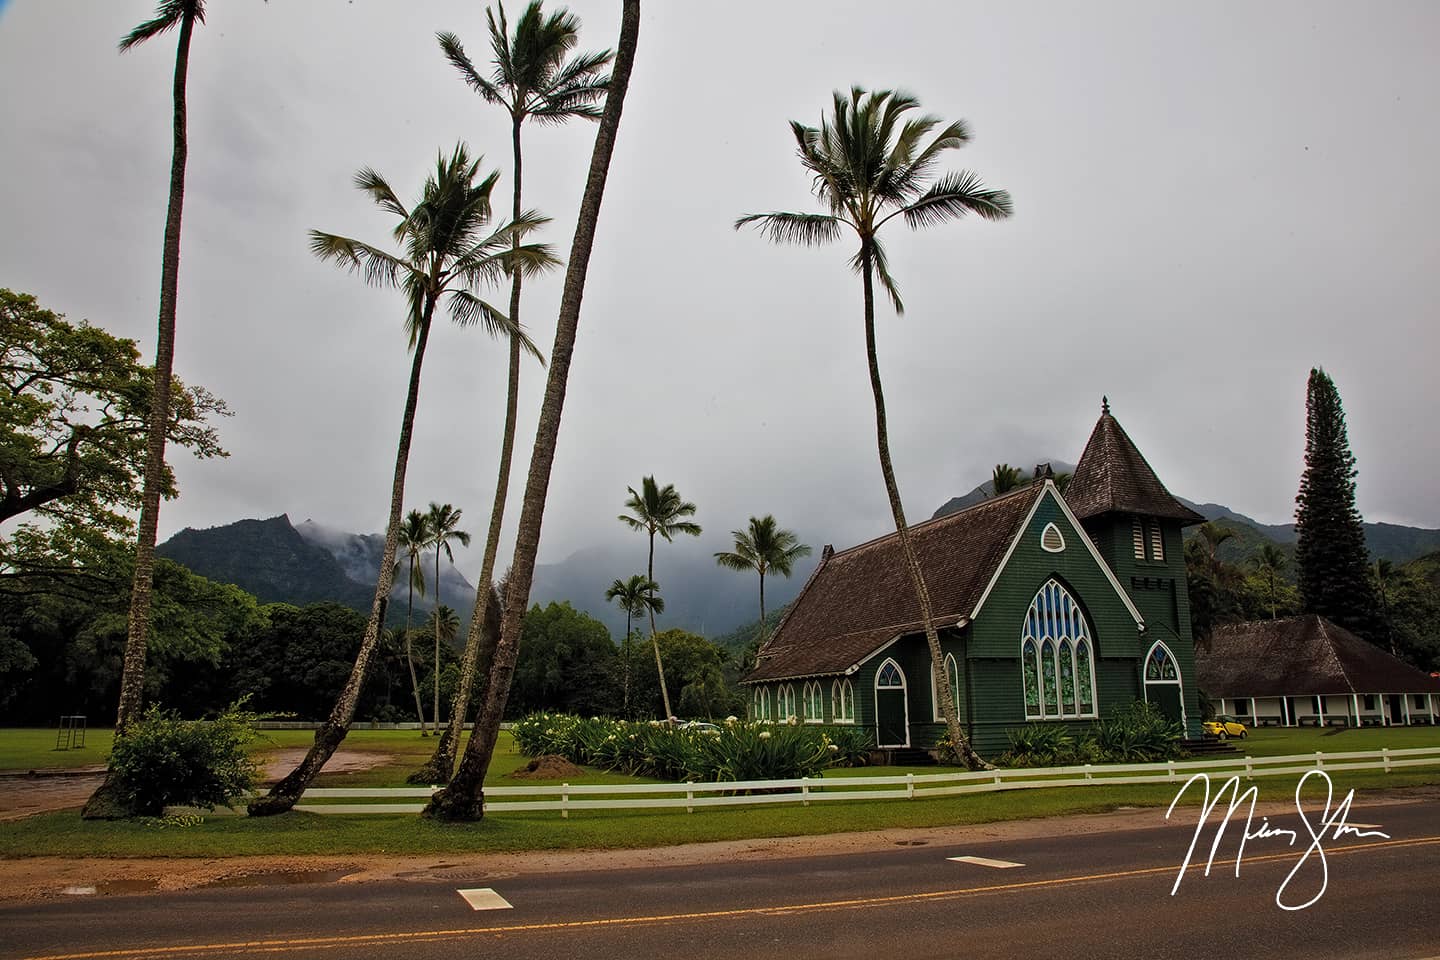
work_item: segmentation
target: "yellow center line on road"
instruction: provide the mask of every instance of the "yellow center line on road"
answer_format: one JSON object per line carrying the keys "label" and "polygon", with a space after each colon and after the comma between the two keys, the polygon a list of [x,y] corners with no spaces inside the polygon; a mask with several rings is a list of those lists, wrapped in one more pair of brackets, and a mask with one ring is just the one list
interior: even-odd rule
{"label": "yellow center line on road", "polygon": [[[916,893],[697,912],[418,931],[142,947],[25,957],[21,960],[139,960],[218,953],[226,956],[253,955],[301,950],[433,942],[459,938],[533,932],[582,930],[736,918],[750,916],[777,916],[811,912],[938,901],[969,896],[1097,882],[1174,872],[1178,866],[1164,866]],[[1326,858],[1356,852],[1440,844],[1440,835],[1404,840],[1390,840],[1356,844],[1325,850]],[[1244,858],[1247,864],[1299,858],[1300,853],[1290,852]],[[1237,859],[1217,860],[1212,867],[1234,866]],[[1189,870],[1204,870],[1204,862],[1192,864]]]}

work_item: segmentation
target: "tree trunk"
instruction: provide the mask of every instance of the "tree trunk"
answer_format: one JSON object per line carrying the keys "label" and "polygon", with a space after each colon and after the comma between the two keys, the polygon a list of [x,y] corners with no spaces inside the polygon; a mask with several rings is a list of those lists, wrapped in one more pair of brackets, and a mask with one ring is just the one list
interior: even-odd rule
{"label": "tree trunk", "polygon": [[765,575],[762,569],[759,574],[759,592],[760,610],[759,639],[759,644],[763,645],[765,637],[766,626],[764,588],[764,579]]}
{"label": "tree trunk", "polygon": [[403,505],[405,479],[420,385],[422,366],[436,300],[434,293],[427,293],[420,325],[417,332],[406,400],[399,437],[385,541],[370,617],[350,675],[327,720],[316,732],[313,743],[302,762],[288,775],[272,787],[269,793],[247,805],[250,816],[270,815],[290,810],[344,739],[349,729],[384,620],[393,578]]}
{"label": "tree trunk", "polygon": [[[129,612],[115,732],[116,739],[123,737],[141,714],[153,585],[154,554],[161,496],[166,483],[165,447],[170,416],[170,402],[175,336],[179,261],[186,164],[188,159],[186,89],[189,53],[194,23],[193,13],[186,12],[181,18],[173,80],[173,132],[171,176],[162,255],[162,269],[153,388],[148,416],[146,453]],[[108,774],[105,780],[84,805],[82,818],[104,818],[128,814]]]}
{"label": "tree trunk", "polygon": [[654,533],[652,529],[649,540],[649,557],[647,571],[647,576],[651,585],[646,589],[651,602],[649,606],[649,621],[651,629],[652,646],[656,663],[666,723],[668,723],[673,715],[668,694],[668,689],[663,670],[662,660],[658,645],[655,617],[655,612],[653,603],[654,597],[653,559],[654,553]]}
{"label": "tree trunk", "polygon": [[622,714],[625,719],[630,719],[630,674],[631,670],[630,655],[630,642],[632,626],[632,619],[631,612],[627,606],[627,615],[626,632],[622,647],[623,677],[623,701]]}
{"label": "tree trunk", "polygon": [[420,729],[421,737],[427,736],[425,718],[418,680],[414,664],[411,632],[412,628],[414,581],[414,567],[415,557],[413,552],[410,557],[410,581],[408,594],[405,633],[405,652]]}
{"label": "tree trunk", "polygon": [[440,619],[441,595],[439,579],[440,575],[440,547],[437,543],[436,549],[435,572],[435,604],[432,616],[434,623],[434,670],[432,675],[433,703],[432,729],[439,735],[440,725],[440,717],[439,713],[440,697],[439,689],[440,675],[441,626]]}
{"label": "tree trunk", "polygon": [[435,794],[425,811],[426,816],[451,820],[476,820],[483,816],[483,783],[496,743],[514,671],[524,614],[529,600],[549,481],[552,470],[587,272],[607,176],[638,41],[640,0],[624,0],[620,36],[609,90],[597,134],[566,275],[545,392],[521,512],[513,561],[505,599],[505,613],[484,704],[459,767],[446,789]]}
{"label": "tree trunk", "polygon": [[986,769],[991,767],[973,749],[959,723],[954,696],[944,665],[943,654],[933,621],[930,597],[906,522],[891,460],[888,442],[888,427],[875,340],[872,263],[870,247],[865,243],[861,251],[867,357],[876,414],[877,443],[883,478],[903,556],[918,600],[936,689],[941,700],[941,710],[951,742],[969,769]]}
{"label": "tree trunk", "polygon": [[[452,704],[449,722],[430,761],[412,775],[413,782],[432,783],[450,780],[480,657],[483,627],[490,619],[489,606],[495,593],[492,584],[510,482],[517,422],[521,351],[520,338],[512,336],[510,340],[506,410],[496,488],[477,587],[475,604],[462,658],[460,678]],[[512,145],[514,172],[512,199],[512,224],[520,217],[522,206],[522,175],[521,120],[512,118]],[[513,268],[509,307],[511,320],[518,328],[522,286],[521,271]],[[512,250],[519,247],[519,237],[512,238]],[[493,640],[489,646],[493,656]]]}

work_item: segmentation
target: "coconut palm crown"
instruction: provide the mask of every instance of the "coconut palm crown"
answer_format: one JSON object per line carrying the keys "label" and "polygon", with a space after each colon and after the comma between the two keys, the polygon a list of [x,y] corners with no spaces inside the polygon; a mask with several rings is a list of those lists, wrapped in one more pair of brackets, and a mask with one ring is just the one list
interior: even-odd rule
{"label": "coconut palm crown", "polygon": [[764,580],[767,575],[779,574],[788,578],[792,574],[794,561],[810,555],[811,547],[801,543],[793,532],[779,528],[772,514],[762,518],[750,517],[748,529],[732,531],[735,550],[714,553],[717,564],[728,569],[744,572],[755,571],[759,576],[760,623],[758,639],[763,642],[766,615],[764,593]]}

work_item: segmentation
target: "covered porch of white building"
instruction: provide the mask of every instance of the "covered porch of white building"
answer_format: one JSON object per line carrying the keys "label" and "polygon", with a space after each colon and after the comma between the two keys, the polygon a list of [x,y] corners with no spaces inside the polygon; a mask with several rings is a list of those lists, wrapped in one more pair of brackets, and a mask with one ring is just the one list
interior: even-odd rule
{"label": "covered porch of white building", "polygon": [[1216,701],[1217,713],[1233,716],[1252,726],[1321,726],[1334,725],[1356,727],[1367,725],[1384,726],[1440,725],[1440,696],[1429,693],[1332,694],[1305,695],[1223,696]]}

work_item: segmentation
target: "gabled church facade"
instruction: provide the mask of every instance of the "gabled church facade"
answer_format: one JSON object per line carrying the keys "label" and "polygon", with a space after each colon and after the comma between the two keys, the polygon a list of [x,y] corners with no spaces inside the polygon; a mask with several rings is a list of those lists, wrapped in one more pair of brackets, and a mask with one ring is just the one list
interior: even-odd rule
{"label": "gabled church facade", "polygon": [[[961,722],[981,753],[1005,750],[1008,730],[1031,722],[1083,727],[1136,698],[1152,701],[1198,737],[1200,720],[1181,530],[1203,519],[1170,495],[1106,405],[1063,496],[1051,476],[1039,476],[1031,485],[910,528],[932,601],[933,614]],[[917,604],[895,533],[839,552],[826,547],[819,564],[743,681],[751,690],[751,715],[760,719],[869,726],[880,750],[929,749],[945,731]]]}

